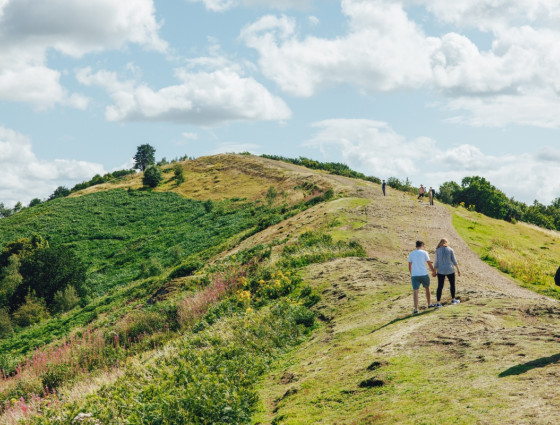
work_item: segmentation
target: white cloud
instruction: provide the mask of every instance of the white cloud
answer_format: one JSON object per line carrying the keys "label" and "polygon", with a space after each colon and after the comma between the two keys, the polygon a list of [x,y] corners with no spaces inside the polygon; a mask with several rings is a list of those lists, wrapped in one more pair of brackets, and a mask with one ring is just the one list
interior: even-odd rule
{"label": "white cloud", "polygon": [[455,0],[451,1],[445,0],[404,0],[404,4],[422,4],[439,19],[447,23],[464,27],[472,27],[484,30],[496,31],[514,25],[518,26],[539,24],[552,27],[557,26],[560,21],[560,4],[555,0]]}
{"label": "white cloud", "polygon": [[291,112],[283,100],[273,95],[263,86],[253,79],[242,76],[234,70],[226,68],[210,72],[193,72],[183,69],[176,70],[176,76],[180,83],[177,85],[165,87],[156,91],[143,84],[137,84],[131,81],[120,82],[115,73],[104,71],[93,73],[89,67],[77,72],[77,79],[84,85],[99,85],[108,91],[114,103],[106,109],[106,118],[110,121],[164,121],[176,123],[187,123],[201,125],[212,125],[239,120],[255,121],[262,120],[282,120],[290,118]]}
{"label": "white cloud", "polygon": [[147,48],[163,52],[167,49],[167,45],[158,35],[159,25],[156,21],[153,0],[98,0],[94,2],[86,0],[3,0],[0,4],[0,100],[28,102],[39,108],[48,108],[57,104],[61,104],[83,109],[87,106],[87,100],[83,95],[69,93],[61,84],[59,71],[49,68],[46,56],[51,49],[73,57],[80,57],[87,53],[120,48],[129,43],[137,43]]}
{"label": "white cloud", "polygon": [[430,54],[439,45],[437,40],[426,36],[416,24],[408,19],[403,9],[397,4],[376,1],[362,2],[342,0],[342,11],[349,18],[349,34],[332,39],[326,39],[309,36],[303,39],[298,38],[295,21],[285,16],[265,16],[242,30],[240,37],[247,45],[260,53],[259,64],[263,73],[280,85],[282,89],[296,96],[311,96],[322,87],[337,84],[351,84],[373,91],[387,91],[401,88],[422,86],[431,80]]}
{"label": "white cloud", "polygon": [[347,163],[358,167],[369,175],[411,175],[419,172],[423,160],[436,145],[430,138],[419,138],[408,142],[403,136],[396,133],[387,123],[362,119],[333,119],[314,123],[313,126],[319,129],[318,133],[311,139],[305,142],[304,146],[317,147],[325,154],[330,152],[332,157],[340,157]]}
{"label": "white cloud", "polygon": [[222,12],[232,8],[241,6],[248,7],[263,7],[284,10],[294,8],[304,8],[311,4],[314,0],[187,0],[187,1],[199,3],[203,3],[208,10],[216,12]]}
{"label": "white cloud", "polygon": [[443,182],[451,180],[460,183],[463,177],[476,175],[484,177],[509,196],[531,204],[535,198],[544,203],[549,203],[560,194],[560,181],[557,177],[560,173],[560,149],[549,148],[531,153],[526,153],[517,155],[507,154],[498,157],[484,153],[479,147],[466,144],[447,149],[428,137],[410,140],[394,131],[387,123],[370,120],[333,119],[313,124],[318,130],[315,136],[304,145],[318,148],[330,157],[339,157],[351,167],[366,174],[384,178],[393,176],[402,179],[409,177],[416,186],[422,183],[426,186],[439,187]]}
{"label": "white cloud", "polygon": [[554,0],[524,0],[517,2],[502,0],[461,0],[450,2],[443,0],[405,0],[405,6],[414,3],[423,5],[438,19],[456,26],[458,31],[468,28],[486,31],[493,41],[489,50],[482,50],[466,36],[457,32],[450,32],[439,37],[427,36],[423,28],[408,15],[401,2],[390,0],[341,0],[342,10],[348,21],[348,32],[331,39],[300,35],[295,19],[285,16],[265,16],[241,30],[240,39],[260,54],[258,62],[263,75],[276,82],[284,91],[296,96],[311,96],[321,89],[333,85],[354,85],[357,89],[373,92],[409,89],[427,90],[446,99],[448,110],[457,113],[455,121],[482,126],[502,126],[512,124],[560,128],[560,83],[557,77],[560,71],[560,3]]}
{"label": "white cloud", "polygon": [[12,205],[19,201],[26,204],[33,198],[45,198],[53,192],[56,187],[63,185],[69,187],[81,181],[90,179],[96,174],[105,174],[103,165],[82,161],[58,159],[51,161],[44,161],[37,158],[33,152],[31,141],[25,136],[13,130],[0,126],[0,167],[3,171],[0,175],[0,198],[8,205]]}

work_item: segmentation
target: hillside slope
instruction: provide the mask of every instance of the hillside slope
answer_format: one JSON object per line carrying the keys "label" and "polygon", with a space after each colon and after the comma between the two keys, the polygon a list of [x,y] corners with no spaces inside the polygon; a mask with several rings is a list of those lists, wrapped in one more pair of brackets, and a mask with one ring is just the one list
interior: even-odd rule
{"label": "hillside slope", "polygon": [[[431,207],[406,194],[392,191],[384,199],[375,185],[369,185],[367,190],[362,188],[361,199],[340,199],[329,204],[328,215],[343,225],[332,233],[344,237],[353,236],[368,250],[369,258],[340,259],[308,267],[305,279],[322,294],[323,300],[317,308],[325,325],[311,339],[277,366],[260,388],[264,402],[256,423],[298,424],[309,423],[340,424],[493,424],[512,423],[551,424],[560,422],[560,393],[557,388],[559,375],[560,309],[557,302],[521,288],[514,282],[483,262],[471,251],[452,226],[450,212],[442,206]],[[412,316],[412,296],[407,267],[407,254],[414,248],[414,240],[423,239],[432,255],[437,242],[444,236],[455,250],[463,272],[457,284],[461,305],[450,306],[448,286],[444,289],[444,307],[438,310],[423,308],[418,316]],[[435,297],[435,283],[433,278],[431,295]],[[420,305],[426,305],[422,295]]]}
{"label": "hillside slope", "polygon": [[[152,192],[141,189],[141,175],[131,175],[116,182],[93,186],[64,199],[32,208],[0,222],[0,243],[41,231],[54,243],[68,244],[87,260],[90,284],[100,293],[88,304],[16,332],[0,344],[1,367],[12,366],[38,347],[21,371],[0,381],[3,409],[0,420],[13,425],[21,418],[35,424],[73,424],[80,415],[91,423],[186,423],[194,417],[202,423],[321,424],[549,424],[560,423],[560,392],[556,390],[559,374],[560,309],[556,301],[529,291],[480,260],[454,230],[450,211],[441,205],[430,206],[410,195],[392,190],[383,198],[379,185],[254,156],[218,155],[184,162],[185,183],[176,186],[169,165],[164,184]],[[448,286],[443,291],[444,308],[426,310],[424,297],[420,296],[421,313],[413,317],[407,258],[417,239],[423,240],[431,254],[442,236],[449,239],[464,272],[457,283],[461,305],[450,306]],[[56,398],[22,398],[46,382],[59,384]],[[333,199],[319,198],[329,188],[336,193]],[[271,185],[277,195],[266,200]]]}

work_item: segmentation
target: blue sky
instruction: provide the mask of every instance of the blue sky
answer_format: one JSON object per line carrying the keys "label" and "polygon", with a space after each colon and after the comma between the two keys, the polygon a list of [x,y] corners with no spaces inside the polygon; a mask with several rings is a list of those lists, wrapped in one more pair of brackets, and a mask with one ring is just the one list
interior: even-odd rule
{"label": "blue sky", "polygon": [[507,194],[530,204],[536,199],[546,204],[560,196],[560,30],[560,3],[548,0],[400,0],[20,0],[0,0],[0,167],[0,202],[11,205],[49,196],[59,184],[70,187],[97,174],[130,167],[137,146],[147,142],[155,147],[157,159],[246,151],[342,162],[371,176],[410,178],[414,184],[438,187],[442,182],[474,175],[484,176]]}

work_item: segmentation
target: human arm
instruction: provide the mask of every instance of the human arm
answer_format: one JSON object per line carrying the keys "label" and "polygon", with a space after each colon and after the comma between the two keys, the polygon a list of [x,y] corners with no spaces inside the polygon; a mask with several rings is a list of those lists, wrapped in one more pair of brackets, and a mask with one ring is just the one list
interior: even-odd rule
{"label": "human arm", "polygon": [[411,274],[412,272],[411,273],[412,266],[412,262],[408,262],[409,273]]}
{"label": "human arm", "polygon": [[453,264],[457,270],[458,277],[459,276],[461,276],[461,272],[453,250],[451,250],[451,260]]}
{"label": "human arm", "polygon": [[427,263],[431,271],[433,276],[435,276],[436,270],[434,267],[433,263],[432,262],[428,260]]}

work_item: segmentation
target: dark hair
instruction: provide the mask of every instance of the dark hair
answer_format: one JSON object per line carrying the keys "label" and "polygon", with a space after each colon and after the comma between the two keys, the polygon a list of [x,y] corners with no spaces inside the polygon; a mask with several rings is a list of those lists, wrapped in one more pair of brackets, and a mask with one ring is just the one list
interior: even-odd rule
{"label": "dark hair", "polygon": [[417,241],[416,242],[416,247],[419,248],[423,246],[424,244],[425,243],[419,240]]}

